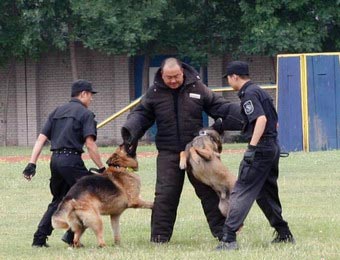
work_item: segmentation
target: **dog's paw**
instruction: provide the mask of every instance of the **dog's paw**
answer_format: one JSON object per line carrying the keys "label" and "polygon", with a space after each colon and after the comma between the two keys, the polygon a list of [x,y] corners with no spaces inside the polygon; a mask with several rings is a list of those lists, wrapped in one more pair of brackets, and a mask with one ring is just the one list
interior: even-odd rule
{"label": "dog's paw", "polygon": [[196,164],[200,164],[201,157],[196,153],[192,153],[191,155],[192,161],[196,163]]}
{"label": "dog's paw", "polygon": [[216,152],[214,152],[214,155],[218,158],[220,159],[221,158],[221,154]]}
{"label": "dog's paw", "polygon": [[102,248],[106,247],[106,243],[104,242],[102,242],[98,244],[98,248]]}
{"label": "dog's paw", "polygon": [[152,203],[151,201],[148,206],[149,209],[153,209],[154,205],[153,201]]}
{"label": "dog's paw", "polygon": [[180,160],[179,168],[182,170],[185,170],[187,168],[187,164],[185,160]]}

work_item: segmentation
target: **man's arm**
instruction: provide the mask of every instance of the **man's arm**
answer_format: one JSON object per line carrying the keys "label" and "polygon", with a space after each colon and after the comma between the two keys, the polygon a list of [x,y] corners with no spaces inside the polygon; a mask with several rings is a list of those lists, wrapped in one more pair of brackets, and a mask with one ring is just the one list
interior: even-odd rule
{"label": "man's arm", "polygon": [[33,148],[30,160],[28,164],[25,168],[23,172],[23,177],[29,181],[30,181],[35,174],[36,170],[36,163],[42,150],[44,144],[48,138],[43,134],[39,134],[38,138],[37,139]]}
{"label": "man's arm", "polygon": [[250,164],[252,164],[254,160],[256,152],[256,147],[258,143],[264,132],[267,120],[266,116],[262,115],[256,119],[256,121],[253,134],[247,150],[245,151],[243,159],[244,161]]}
{"label": "man's arm", "polygon": [[96,144],[93,136],[87,136],[86,138],[85,145],[88,151],[89,156],[99,169],[103,168],[104,166],[101,160],[100,154],[99,153],[98,148]]}
{"label": "man's arm", "polygon": [[243,118],[241,114],[241,109],[239,103],[231,103],[226,100],[222,96],[215,93],[210,89],[203,84],[205,87],[202,89],[203,91],[205,105],[204,106],[204,111],[211,117],[216,120],[221,118],[222,122],[218,123],[220,124],[219,129],[213,128],[221,134],[226,130],[242,130],[243,126]]}
{"label": "man's arm", "polygon": [[251,140],[249,144],[253,146],[256,146],[258,143],[264,132],[267,121],[267,119],[265,115],[260,115],[256,120],[256,121],[253,134]]}
{"label": "man's arm", "polygon": [[31,157],[29,162],[35,164],[37,164],[36,163],[44,145],[48,138],[43,134],[39,134],[39,135],[36,141],[32,151]]}

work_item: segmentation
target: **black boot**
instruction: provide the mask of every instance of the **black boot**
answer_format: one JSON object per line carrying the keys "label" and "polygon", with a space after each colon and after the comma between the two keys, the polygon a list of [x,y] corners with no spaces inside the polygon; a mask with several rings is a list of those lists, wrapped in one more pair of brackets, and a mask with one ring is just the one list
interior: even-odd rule
{"label": "black boot", "polygon": [[221,241],[217,247],[216,246],[215,251],[231,251],[238,250],[238,245],[236,241],[229,242],[225,242]]}
{"label": "black boot", "polygon": [[220,241],[219,245],[215,248],[215,251],[231,251],[238,250],[238,245],[236,241],[236,232],[228,231],[230,232],[226,232],[226,233],[222,238]]}
{"label": "black boot", "polygon": [[163,244],[168,243],[170,239],[166,237],[159,235],[155,235],[157,236],[152,236],[150,240],[150,242],[157,244]]}
{"label": "black boot", "polygon": [[69,231],[68,229],[62,237],[61,240],[67,244],[71,246],[73,245],[74,233],[70,228]]}

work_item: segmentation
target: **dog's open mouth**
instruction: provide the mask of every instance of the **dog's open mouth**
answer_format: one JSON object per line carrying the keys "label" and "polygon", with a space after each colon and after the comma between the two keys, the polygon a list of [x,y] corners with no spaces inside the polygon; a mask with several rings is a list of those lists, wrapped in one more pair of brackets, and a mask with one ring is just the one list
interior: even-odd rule
{"label": "dog's open mouth", "polygon": [[119,168],[120,170],[124,169],[129,172],[133,172],[138,170],[138,163],[135,158],[129,157],[127,154],[120,151],[116,152],[112,154],[110,158],[107,159],[106,164],[110,167],[116,168],[117,169]]}
{"label": "dog's open mouth", "polygon": [[107,162],[106,162],[109,167],[119,168],[123,168],[127,171],[130,172],[134,172],[138,170],[138,168],[130,167],[123,167],[118,164],[112,162],[108,160]]}

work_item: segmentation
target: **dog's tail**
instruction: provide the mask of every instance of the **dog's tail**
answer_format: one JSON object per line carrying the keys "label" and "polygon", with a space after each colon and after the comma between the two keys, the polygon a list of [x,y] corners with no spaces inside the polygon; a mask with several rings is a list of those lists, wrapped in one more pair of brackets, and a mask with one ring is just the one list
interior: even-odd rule
{"label": "dog's tail", "polygon": [[67,199],[65,198],[59,205],[55,213],[53,214],[52,219],[52,224],[53,228],[58,229],[69,229],[70,227],[68,223],[68,217],[70,214],[74,209],[73,202],[72,204],[73,199]]}

